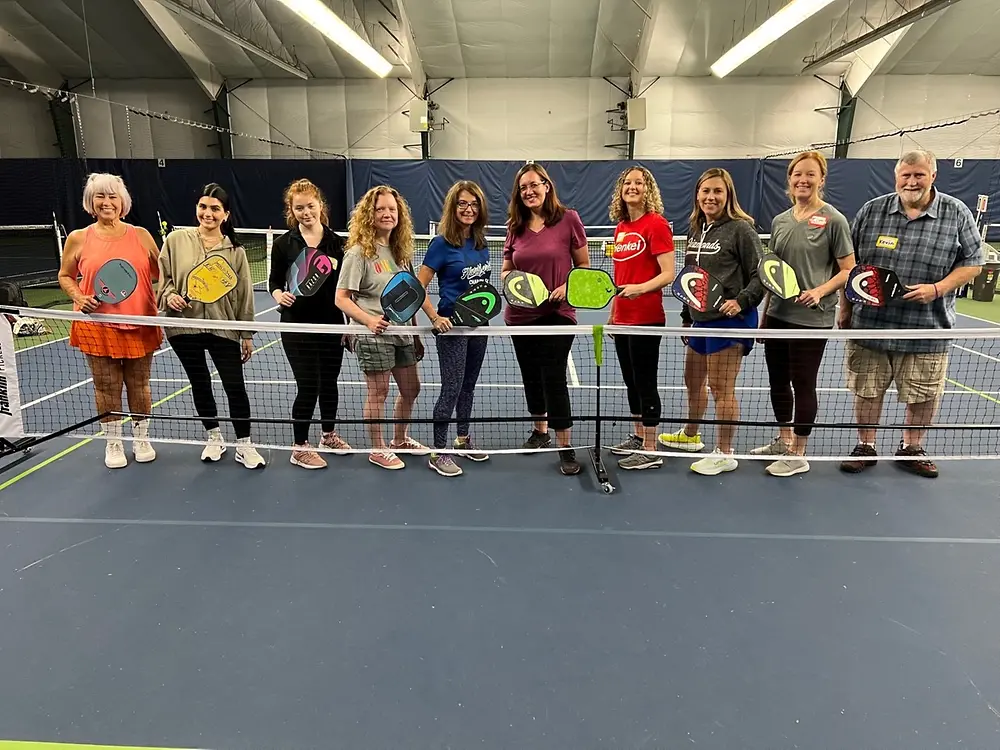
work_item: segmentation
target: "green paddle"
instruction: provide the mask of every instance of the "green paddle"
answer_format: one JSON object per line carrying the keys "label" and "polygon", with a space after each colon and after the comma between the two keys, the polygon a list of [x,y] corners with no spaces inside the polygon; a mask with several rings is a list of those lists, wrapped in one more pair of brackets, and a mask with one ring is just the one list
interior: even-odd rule
{"label": "green paddle", "polygon": [[623,289],[615,284],[610,274],[600,269],[588,268],[575,268],[569,272],[567,283],[567,301],[570,306],[579,309],[603,309]]}

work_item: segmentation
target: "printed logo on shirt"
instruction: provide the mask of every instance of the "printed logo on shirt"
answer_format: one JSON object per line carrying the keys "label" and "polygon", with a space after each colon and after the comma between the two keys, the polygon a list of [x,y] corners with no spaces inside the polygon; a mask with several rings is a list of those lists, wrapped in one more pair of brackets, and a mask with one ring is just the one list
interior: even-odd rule
{"label": "printed logo on shirt", "polygon": [[394,273],[394,267],[391,261],[379,259],[374,262],[374,271],[379,274],[384,273]]}
{"label": "printed logo on shirt", "polygon": [[884,235],[880,235],[876,242],[876,246],[881,249],[895,250],[898,246],[899,239],[896,237]]}
{"label": "printed logo on shirt", "polygon": [[490,276],[491,268],[489,261],[479,264],[463,267],[461,275],[462,279],[474,282],[482,280]]}
{"label": "printed logo on shirt", "polygon": [[625,262],[634,258],[646,251],[647,245],[645,238],[640,234],[636,232],[629,232],[625,233],[620,233],[616,239],[612,258],[614,262]]}
{"label": "printed logo on shirt", "polygon": [[823,228],[827,226],[828,221],[828,217],[820,215],[814,215],[809,218],[808,223],[810,227],[819,228]]}
{"label": "printed logo on shirt", "polygon": [[721,243],[717,240],[706,242],[694,239],[689,239],[687,245],[686,252],[699,252],[702,254],[716,254],[722,251]]}

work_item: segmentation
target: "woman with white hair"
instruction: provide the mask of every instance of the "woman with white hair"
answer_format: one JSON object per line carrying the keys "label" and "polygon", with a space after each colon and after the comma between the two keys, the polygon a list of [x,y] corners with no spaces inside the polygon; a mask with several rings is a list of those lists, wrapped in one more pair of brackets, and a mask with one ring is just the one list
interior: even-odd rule
{"label": "woman with white hair", "polygon": [[[129,193],[121,178],[110,174],[96,173],[89,176],[83,193],[83,207],[94,219],[93,223],[67,235],[58,282],[78,311],[126,315],[157,316],[157,307],[152,282],[158,278],[158,247],[147,229],[124,222],[132,204]],[[162,333],[158,326],[73,321],[68,341],[85,355],[93,377],[96,405],[99,414],[122,413],[122,385],[126,388],[130,413],[146,415],[151,412],[150,374],[153,354],[161,345]],[[101,304],[94,295],[94,281],[98,271],[106,262],[115,259],[125,260],[136,270],[138,281],[135,291],[126,299],[114,305]],[[122,468],[128,464],[122,441],[122,421],[120,416],[104,416],[102,426],[106,438],[105,463],[108,468]],[[147,419],[133,419],[133,456],[139,462],[151,462],[157,455],[148,440]]]}

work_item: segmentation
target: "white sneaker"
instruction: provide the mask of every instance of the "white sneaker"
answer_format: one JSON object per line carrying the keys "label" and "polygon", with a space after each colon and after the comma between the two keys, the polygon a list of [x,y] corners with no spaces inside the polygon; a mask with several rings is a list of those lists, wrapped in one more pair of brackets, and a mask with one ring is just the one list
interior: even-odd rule
{"label": "white sneaker", "polygon": [[102,422],[102,428],[104,433],[108,439],[106,443],[105,454],[105,463],[106,467],[111,469],[122,468],[128,465],[123,443],[121,439],[122,430],[120,421]]}
{"label": "white sneaker", "polygon": [[249,469],[255,469],[266,465],[263,458],[251,443],[249,438],[241,438],[237,440],[237,446],[235,456],[235,460]]}
{"label": "white sneaker", "polygon": [[718,447],[710,455],[696,462],[691,465],[691,470],[697,473],[708,476],[714,476],[724,472],[734,471],[738,466],[738,462],[727,454],[724,454]]}
{"label": "white sneaker", "polygon": [[219,461],[227,450],[220,428],[216,428],[209,431],[208,441],[201,455],[201,460],[205,462],[215,462]]}
{"label": "white sneaker", "polygon": [[153,461],[156,457],[156,453],[148,439],[148,420],[139,420],[132,423],[133,439],[133,454],[137,462],[143,463]]}
{"label": "white sneaker", "polygon": [[122,441],[118,440],[108,440],[106,445],[105,456],[105,463],[106,467],[112,469],[127,467],[127,459]]}
{"label": "white sneaker", "polygon": [[787,456],[768,465],[765,470],[769,474],[773,476],[785,477],[807,472],[811,469],[808,461],[803,458],[795,456]]}

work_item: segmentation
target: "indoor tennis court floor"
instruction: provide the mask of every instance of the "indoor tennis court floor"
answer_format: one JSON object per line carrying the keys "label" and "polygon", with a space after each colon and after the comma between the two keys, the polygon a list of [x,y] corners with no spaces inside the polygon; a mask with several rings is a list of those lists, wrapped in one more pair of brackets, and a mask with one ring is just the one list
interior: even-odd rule
{"label": "indoor tennis court floor", "polygon": [[157,461],[113,472],[103,468],[103,441],[56,440],[37,448],[26,462],[0,475],[0,675],[0,735],[3,739],[185,748],[632,748],[999,747],[1000,743],[1000,577],[997,461],[942,462],[937,481],[910,476],[886,462],[860,476],[844,477],[832,462],[815,462],[807,475],[777,481],[748,461],[732,474],[708,479],[689,472],[690,459],[670,458],[658,471],[622,472],[608,461],[618,492],[600,492],[589,465],[579,477],[561,477],[551,456],[497,456],[449,482],[413,458],[405,471],[379,472],[360,455],[332,458],[326,471],[305,472],[287,464],[287,452],[273,451],[268,469],[250,473],[231,460],[203,466],[196,445],[158,445]]}

